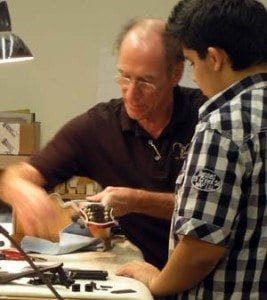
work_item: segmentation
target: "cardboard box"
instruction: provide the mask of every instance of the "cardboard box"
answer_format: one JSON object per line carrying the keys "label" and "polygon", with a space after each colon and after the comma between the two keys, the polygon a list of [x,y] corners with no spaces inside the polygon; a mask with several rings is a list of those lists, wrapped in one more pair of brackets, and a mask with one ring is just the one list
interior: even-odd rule
{"label": "cardboard box", "polygon": [[[4,155],[0,154],[0,172],[9,166],[9,165],[21,162],[22,161],[26,161],[28,159],[29,155]],[[1,172],[0,174],[1,176]]]}
{"label": "cardboard box", "polygon": [[28,123],[12,123],[0,122],[0,154],[24,155],[32,154],[35,151],[39,149],[40,143],[40,122]]}

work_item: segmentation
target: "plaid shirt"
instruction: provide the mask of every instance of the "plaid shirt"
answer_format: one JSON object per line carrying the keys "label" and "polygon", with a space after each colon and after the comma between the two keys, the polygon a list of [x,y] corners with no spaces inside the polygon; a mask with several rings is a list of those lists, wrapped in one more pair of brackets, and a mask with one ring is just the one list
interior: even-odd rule
{"label": "plaid shirt", "polygon": [[176,196],[177,202],[173,217],[170,244],[170,253],[181,235],[189,235],[227,248],[227,252],[213,272],[195,287],[177,296],[177,299],[267,299],[267,187],[267,72],[245,78],[209,100],[200,108],[198,123],[183,170],[178,177],[176,185],[177,192]]}

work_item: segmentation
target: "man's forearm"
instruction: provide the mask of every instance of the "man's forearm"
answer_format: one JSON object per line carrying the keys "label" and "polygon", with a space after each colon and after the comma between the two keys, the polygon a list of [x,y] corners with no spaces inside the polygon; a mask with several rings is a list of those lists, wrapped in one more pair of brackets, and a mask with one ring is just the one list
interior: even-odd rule
{"label": "man's forearm", "polygon": [[5,170],[1,176],[0,181],[0,193],[2,200],[10,204],[12,204],[10,200],[12,200],[9,196],[9,192],[11,187],[14,186],[13,182],[17,179],[19,179],[24,180],[41,187],[45,183],[44,179],[38,171],[33,167],[29,164],[25,162],[21,162],[21,163],[16,164],[9,167]]}
{"label": "man's forearm", "polygon": [[134,211],[138,213],[145,213],[145,214],[159,218],[167,219],[171,219],[174,207],[174,200],[175,198],[174,193],[165,193],[153,192],[142,190],[137,190],[136,192],[136,196],[135,207]]}
{"label": "man's forearm", "polygon": [[171,219],[174,207],[174,200],[175,198],[174,193],[164,193],[154,192],[138,189],[126,187],[117,187],[107,186],[104,190],[97,194],[93,196],[88,197],[89,200],[94,201],[101,201],[105,205],[113,208],[113,212],[114,216],[122,216],[131,213],[140,213],[148,215],[159,218],[167,219]]}

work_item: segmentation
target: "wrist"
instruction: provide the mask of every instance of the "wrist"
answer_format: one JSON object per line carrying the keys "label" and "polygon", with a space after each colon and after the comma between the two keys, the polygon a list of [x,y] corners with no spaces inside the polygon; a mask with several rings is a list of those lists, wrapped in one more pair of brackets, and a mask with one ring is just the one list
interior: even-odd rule
{"label": "wrist", "polygon": [[162,292],[160,290],[160,282],[158,281],[158,277],[160,273],[155,275],[150,278],[147,285],[149,289],[153,295],[158,296],[162,295]]}
{"label": "wrist", "polygon": [[143,213],[143,207],[144,203],[143,198],[144,191],[140,189],[133,189],[132,191],[131,200],[132,212],[137,213]]}

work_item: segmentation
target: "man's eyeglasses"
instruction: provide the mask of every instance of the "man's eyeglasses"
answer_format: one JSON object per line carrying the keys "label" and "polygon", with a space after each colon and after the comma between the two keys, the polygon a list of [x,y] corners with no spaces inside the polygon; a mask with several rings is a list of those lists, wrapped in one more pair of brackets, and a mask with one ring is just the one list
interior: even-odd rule
{"label": "man's eyeglasses", "polygon": [[144,92],[151,93],[155,91],[156,90],[156,86],[154,84],[147,82],[143,80],[134,80],[124,76],[120,74],[115,77],[115,81],[123,88],[128,87],[131,83],[135,83],[138,88]]}

